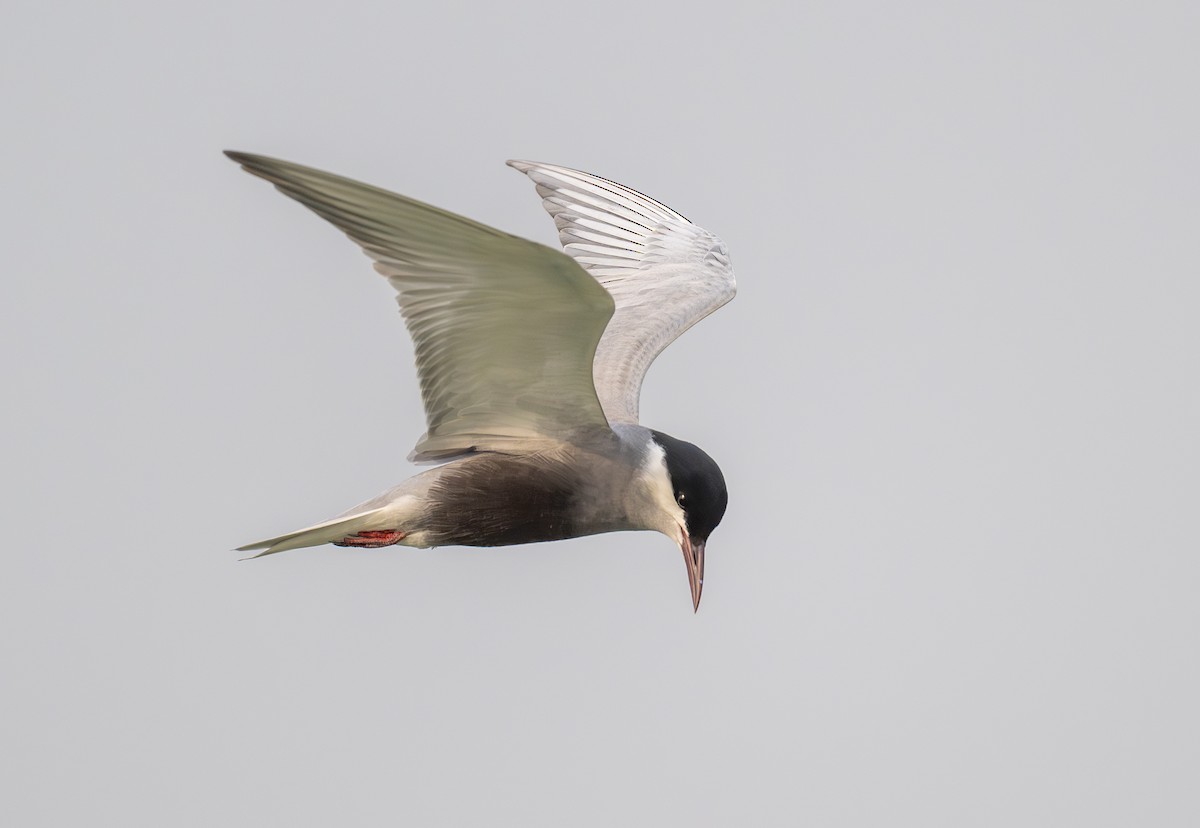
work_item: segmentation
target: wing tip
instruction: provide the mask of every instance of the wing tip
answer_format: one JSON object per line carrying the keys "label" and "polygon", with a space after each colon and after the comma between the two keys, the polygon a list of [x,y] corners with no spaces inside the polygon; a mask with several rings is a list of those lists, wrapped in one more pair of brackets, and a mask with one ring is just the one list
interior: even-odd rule
{"label": "wing tip", "polygon": [[563,176],[578,175],[596,178],[600,177],[574,168],[547,162],[540,162],[518,159],[510,159],[505,162],[508,166],[526,174],[537,172],[561,177]]}
{"label": "wing tip", "polygon": [[260,157],[249,153],[230,149],[226,149],[221,152],[227,157],[236,163],[245,165]]}
{"label": "wing tip", "polygon": [[234,150],[227,149],[222,151],[226,157],[240,165],[243,170],[260,177],[265,177],[268,172],[281,166],[286,166],[288,162],[283,162],[266,156]]}
{"label": "wing tip", "polygon": [[258,177],[264,177],[264,174],[268,167],[270,159],[266,157],[239,151],[226,149],[222,151],[225,156],[239,165],[242,170]]}

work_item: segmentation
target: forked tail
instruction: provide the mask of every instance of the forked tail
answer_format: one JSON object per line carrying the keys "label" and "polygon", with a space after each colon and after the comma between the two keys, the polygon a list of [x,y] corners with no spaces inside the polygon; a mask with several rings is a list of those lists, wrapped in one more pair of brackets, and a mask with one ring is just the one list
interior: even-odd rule
{"label": "forked tail", "polygon": [[[389,505],[374,509],[333,519],[316,525],[279,536],[238,547],[237,551],[264,550],[250,557],[254,558],[294,549],[344,541],[362,532],[380,536],[386,533],[394,534],[396,539],[403,538],[403,534],[394,530],[394,526],[388,526],[395,523],[395,511]],[[381,543],[372,544],[353,543],[345,545],[386,545]]]}

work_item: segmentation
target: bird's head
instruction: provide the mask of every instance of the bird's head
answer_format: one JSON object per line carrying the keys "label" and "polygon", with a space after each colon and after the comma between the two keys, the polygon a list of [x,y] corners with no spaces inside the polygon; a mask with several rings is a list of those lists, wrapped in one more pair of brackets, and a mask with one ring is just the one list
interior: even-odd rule
{"label": "bird's head", "polygon": [[715,461],[695,445],[653,430],[653,440],[662,451],[674,503],[667,507],[675,524],[665,532],[676,540],[684,554],[694,608],[698,610],[703,584],[705,547],[708,537],[721,521],[726,510],[728,496],[723,474]]}

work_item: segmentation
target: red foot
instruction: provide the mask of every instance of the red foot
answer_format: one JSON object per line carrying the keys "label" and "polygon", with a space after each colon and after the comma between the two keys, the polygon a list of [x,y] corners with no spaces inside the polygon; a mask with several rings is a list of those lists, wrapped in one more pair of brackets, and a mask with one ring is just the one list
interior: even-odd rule
{"label": "red foot", "polygon": [[347,537],[340,541],[334,541],[333,545],[343,547],[378,548],[398,544],[407,534],[397,530],[385,530],[383,531],[365,531]]}

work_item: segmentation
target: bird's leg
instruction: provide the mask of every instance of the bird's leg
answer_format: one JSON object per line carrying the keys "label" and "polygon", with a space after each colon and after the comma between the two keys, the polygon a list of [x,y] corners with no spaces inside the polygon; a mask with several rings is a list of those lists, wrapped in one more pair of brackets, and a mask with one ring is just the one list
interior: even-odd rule
{"label": "bird's leg", "polygon": [[340,541],[334,541],[333,545],[343,547],[378,548],[398,544],[407,534],[397,530],[384,530],[382,531],[366,531],[348,536]]}

